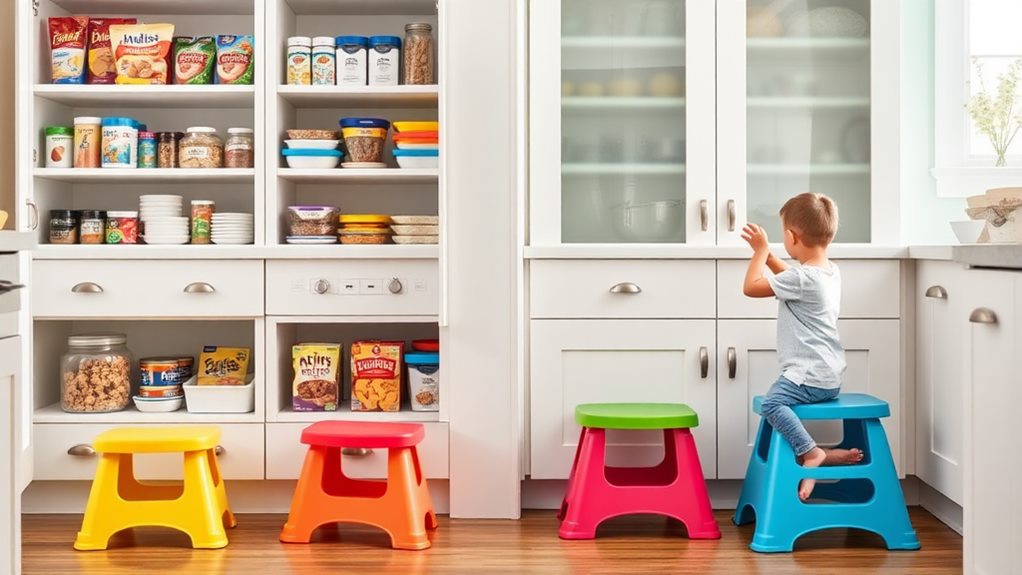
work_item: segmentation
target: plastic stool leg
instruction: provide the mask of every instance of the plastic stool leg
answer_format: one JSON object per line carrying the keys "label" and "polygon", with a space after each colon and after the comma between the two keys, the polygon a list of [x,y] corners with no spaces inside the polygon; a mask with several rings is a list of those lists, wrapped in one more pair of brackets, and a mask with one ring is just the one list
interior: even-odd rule
{"label": "plastic stool leg", "polygon": [[719,539],[721,534],[713,513],[694,438],[688,429],[665,430],[665,446],[672,446],[675,454],[674,458],[677,466],[677,480],[679,484],[679,497],[677,503],[682,504],[678,519],[685,523],[689,538],[694,539]]}
{"label": "plastic stool leg", "polygon": [[586,428],[582,427],[579,437],[567,485],[566,492],[556,518],[563,521],[567,508],[571,503],[573,495],[573,488],[577,471],[579,458],[586,433]]}
{"label": "plastic stool leg", "polygon": [[119,473],[122,457],[118,454],[102,453],[98,462],[81,528],[77,534],[74,546],[76,550],[85,551],[106,549],[111,536],[122,528],[117,522],[120,518],[115,514],[107,512],[106,507],[115,507],[120,500],[118,489]]}
{"label": "plastic stool leg", "polygon": [[735,513],[732,518],[732,522],[738,526],[747,524],[752,522],[760,512],[760,504],[765,476],[766,459],[760,457],[759,447],[763,441],[769,441],[772,428],[762,417],[750,456],[745,477],[742,486]]}
{"label": "plastic stool leg", "polygon": [[279,539],[283,542],[290,543],[308,543],[311,539],[313,531],[319,526],[317,506],[321,505],[325,497],[322,490],[325,470],[325,448],[310,445],[294,493],[288,518],[282,529]]}
{"label": "plastic stool leg", "polygon": [[388,456],[387,494],[380,502],[381,526],[390,534],[393,547],[397,549],[420,550],[429,548],[431,544],[428,538],[426,527],[432,507],[427,489],[412,448],[390,448]]}
{"label": "plastic stool leg", "polygon": [[866,433],[871,450],[872,464],[876,470],[874,480],[876,491],[874,503],[878,510],[877,519],[881,526],[877,531],[884,539],[889,550],[918,550],[921,546],[916,533],[912,526],[894,462],[882,424],[877,418],[865,421]]}
{"label": "plastic stool leg", "polygon": [[190,537],[194,548],[215,549],[225,547],[228,543],[223,521],[223,515],[218,499],[217,490],[213,483],[213,476],[206,451],[194,451],[184,453],[184,484],[185,492],[182,498],[181,515],[177,519]]}
{"label": "plastic stool leg", "polygon": [[598,428],[588,428],[585,433],[579,455],[572,497],[559,530],[559,536],[564,539],[595,539],[596,528],[605,516],[601,507],[604,503],[599,496],[601,492],[606,490],[605,469],[605,430]]}

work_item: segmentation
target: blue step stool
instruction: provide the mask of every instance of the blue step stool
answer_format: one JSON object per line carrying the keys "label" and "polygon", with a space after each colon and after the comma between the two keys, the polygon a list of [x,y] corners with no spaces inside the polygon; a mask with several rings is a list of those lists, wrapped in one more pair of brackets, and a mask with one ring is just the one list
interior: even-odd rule
{"label": "blue step stool", "polygon": [[[848,393],[829,401],[792,407],[801,420],[843,420],[844,437],[840,448],[860,448],[865,453],[861,464],[812,468],[805,468],[798,464],[792,446],[762,418],[733,521],[737,526],[756,521],[755,533],[749,548],[758,552],[791,552],[796,540],[806,533],[831,528],[856,528],[880,534],[890,550],[917,550],[921,545],[911,524],[891,452],[879,418],[890,416],[890,408],[886,402],[866,394]],[[827,481],[817,483],[809,502],[801,502],[796,494],[799,483],[804,477]],[[762,415],[763,396],[756,396],[753,402],[754,413]]]}

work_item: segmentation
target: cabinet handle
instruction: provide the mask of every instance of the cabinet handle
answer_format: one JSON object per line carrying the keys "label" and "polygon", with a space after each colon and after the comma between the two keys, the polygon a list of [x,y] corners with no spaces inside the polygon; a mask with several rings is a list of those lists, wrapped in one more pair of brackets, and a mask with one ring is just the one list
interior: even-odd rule
{"label": "cabinet handle", "polygon": [[67,454],[70,455],[80,457],[88,457],[93,456],[97,453],[92,446],[88,444],[78,444],[71,447],[67,450]]}
{"label": "cabinet handle", "polygon": [[103,293],[104,289],[99,285],[93,282],[81,282],[71,288],[72,293],[89,294],[94,294]]}
{"label": "cabinet handle", "polygon": [[373,450],[369,448],[358,448],[346,447],[341,450],[342,455],[345,455],[355,457],[365,457],[371,455],[373,452]]}
{"label": "cabinet handle", "polygon": [[623,282],[617,284],[610,288],[610,293],[617,294],[638,294],[642,292],[642,289],[637,284],[630,282]]}
{"label": "cabinet handle", "polygon": [[329,292],[331,286],[330,282],[324,279],[321,279],[316,281],[313,285],[313,290],[316,294],[323,295]]}
{"label": "cabinet handle", "polygon": [[227,450],[221,445],[216,445],[214,449],[214,454],[217,456],[221,456],[225,454]]}
{"label": "cabinet handle", "polygon": [[947,299],[948,295],[946,289],[939,285],[935,285],[928,288],[925,293],[925,297],[929,298],[938,299]]}
{"label": "cabinet handle", "polygon": [[992,309],[981,307],[972,311],[969,317],[969,321],[972,323],[983,324],[998,324],[998,319],[996,314]]}
{"label": "cabinet handle", "polygon": [[709,221],[708,205],[708,201],[704,199],[699,202],[700,215],[701,231],[708,231]]}
{"label": "cabinet handle", "polygon": [[184,293],[197,294],[210,294],[216,291],[214,287],[210,284],[205,282],[194,282],[189,284],[183,289]]}
{"label": "cabinet handle", "polygon": [[708,348],[702,345],[699,349],[700,375],[702,379],[706,379],[708,377],[709,367],[709,359]]}
{"label": "cabinet handle", "polygon": [[727,202],[727,226],[729,232],[734,232],[736,225],[736,207],[735,200],[729,199]]}
{"label": "cabinet handle", "polygon": [[29,229],[34,231],[38,229],[39,225],[39,214],[38,207],[35,202],[31,199],[26,199],[26,203],[29,209]]}
{"label": "cabinet handle", "polygon": [[728,366],[728,375],[729,379],[735,379],[736,375],[737,367],[737,355],[735,347],[728,347],[726,355]]}
{"label": "cabinet handle", "polygon": [[399,278],[393,278],[388,285],[388,289],[390,293],[395,295],[400,294],[403,290],[403,285]]}

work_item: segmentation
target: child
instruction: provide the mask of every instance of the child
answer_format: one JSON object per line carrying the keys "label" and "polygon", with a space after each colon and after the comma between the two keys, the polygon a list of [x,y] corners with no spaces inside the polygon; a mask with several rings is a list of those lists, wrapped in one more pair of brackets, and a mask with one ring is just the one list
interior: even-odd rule
{"label": "child", "polygon": [[[776,297],[779,301],[777,325],[777,353],[782,373],[768,392],[762,404],[762,415],[790,444],[804,467],[857,463],[863,459],[859,449],[820,449],[789,406],[821,402],[832,399],[838,395],[846,364],[837,328],[841,290],[840,274],[837,266],[828,260],[827,249],[838,228],[838,210],[833,200],[821,194],[803,193],[788,200],[780,210],[785,251],[801,265],[790,266],[769,252],[767,235],[759,225],[749,223],[743,230],[742,237],[754,251],[744,282],[744,295],[755,298]],[[802,479],[797,495],[804,501],[809,498],[815,485],[815,479]],[[764,267],[769,267],[773,274],[764,278]]]}

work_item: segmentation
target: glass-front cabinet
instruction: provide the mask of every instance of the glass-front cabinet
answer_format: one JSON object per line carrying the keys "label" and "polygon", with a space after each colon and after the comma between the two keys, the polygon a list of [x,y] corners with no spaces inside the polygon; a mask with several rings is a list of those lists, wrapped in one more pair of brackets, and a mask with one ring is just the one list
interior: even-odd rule
{"label": "glass-front cabinet", "polygon": [[805,191],[823,192],[837,200],[842,218],[837,243],[880,243],[897,241],[899,214],[898,186],[899,32],[898,3],[877,0],[532,0],[530,7],[530,246],[594,244],[739,244],[741,226],[750,221],[764,225],[772,241],[781,242],[778,210],[787,198]]}

